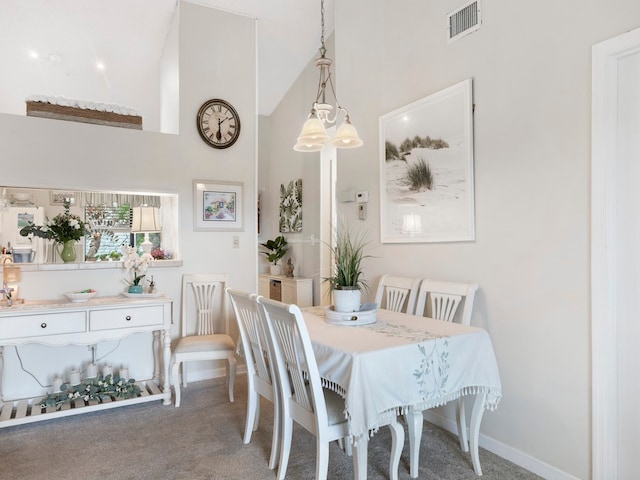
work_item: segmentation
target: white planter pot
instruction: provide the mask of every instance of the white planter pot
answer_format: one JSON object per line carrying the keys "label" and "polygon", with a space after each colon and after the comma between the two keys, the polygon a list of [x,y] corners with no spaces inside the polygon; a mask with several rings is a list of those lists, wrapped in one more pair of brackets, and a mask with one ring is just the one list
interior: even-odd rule
{"label": "white planter pot", "polygon": [[281,265],[272,265],[274,264],[270,265],[270,274],[273,275],[280,275],[281,273]]}
{"label": "white planter pot", "polygon": [[350,312],[359,311],[361,303],[361,291],[357,289],[352,290],[333,290],[334,310],[338,312]]}

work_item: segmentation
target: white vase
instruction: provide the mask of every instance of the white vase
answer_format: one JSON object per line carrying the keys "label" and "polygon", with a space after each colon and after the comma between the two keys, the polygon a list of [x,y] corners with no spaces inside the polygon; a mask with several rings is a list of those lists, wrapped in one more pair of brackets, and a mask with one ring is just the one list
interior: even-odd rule
{"label": "white vase", "polygon": [[270,267],[270,271],[271,275],[280,275],[281,273],[281,265],[273,265],[273,263]]}
{"label": "white vase", "polygon": [[333,290],[334,310],[338,312],[350,312],[359,311],[361,303],[361,291],[358,289],[353,289],[349,290]]}

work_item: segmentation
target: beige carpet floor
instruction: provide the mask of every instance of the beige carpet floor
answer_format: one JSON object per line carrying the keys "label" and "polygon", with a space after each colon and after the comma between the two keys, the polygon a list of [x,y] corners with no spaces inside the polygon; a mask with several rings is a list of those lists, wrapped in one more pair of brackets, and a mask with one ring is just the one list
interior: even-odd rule
{"label": "beige carpet floor", "polygon": [[[240,374],[236,383],[236,403],[228,403],[226,386],[219,380],[192,383],[184,390],[181,408],[163,406],[158,402],[136,405],[19,426],[0,429],[0,479],[13,480],[52,479],[105,479],[258,480],[275,478],[275,473],[267,467],[272,431],[272,405],[263,399],[260,426],[249,445],[242,444],[246,403],[246,377]],[[474,474],[469,454],[461,452],[456,436],[425,422],[421,451],[419,479],[437,479],[474,480],[479,478]],[[293,438],[292,452],[286,479],[305,480],[315,478],[315,437],[296,426]],[[539,477],[482,449],[480,457],[485,480],[533,480]],[[368,479],[388,479],[390,436],[387,428],[383,428],[370,440]],[[353,474],[352,459],[344,455],[337,445],[331,444],[328,479],[351,479]],[[408,442],[406,438],[399,471],[399,479],[409,479]]]}

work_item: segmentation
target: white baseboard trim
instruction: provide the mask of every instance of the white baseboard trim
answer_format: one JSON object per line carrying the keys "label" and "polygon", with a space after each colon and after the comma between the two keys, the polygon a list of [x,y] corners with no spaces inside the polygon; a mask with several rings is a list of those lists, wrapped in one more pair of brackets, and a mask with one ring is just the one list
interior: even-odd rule
{"label": "white baseboard trim", "polygon": [[[479,446],[525,469],[542,477],[547,480],[580,480],[579,478],[572,475],[516,449],[495,440],[485,435],[480,434],[479,439]],[[456,435],[457,437],[457,425],[455,421],[438,414],[434,411],[423,411],[424,419]]]}

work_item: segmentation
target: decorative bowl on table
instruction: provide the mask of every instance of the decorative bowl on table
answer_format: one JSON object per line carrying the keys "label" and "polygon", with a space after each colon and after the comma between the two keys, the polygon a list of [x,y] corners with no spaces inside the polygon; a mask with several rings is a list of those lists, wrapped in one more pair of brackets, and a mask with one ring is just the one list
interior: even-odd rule
{"label": "decorative bowl on table", "polygon": [[95,290],[91,289],[81,291],[64,293],[65,295],[71,302],[76,303],[86,302],[87,301],[94,297],[97,293]]}
{"label": "decorative bowl on table", "polygon": [[334,306],[325,307],[325,321],[330,324],[334,325],[351,326],[366,325],[378,322],[377,321],[377,303],[368,303],[362,305],[358,311],[350,312],[339,312],[335,311]]}

